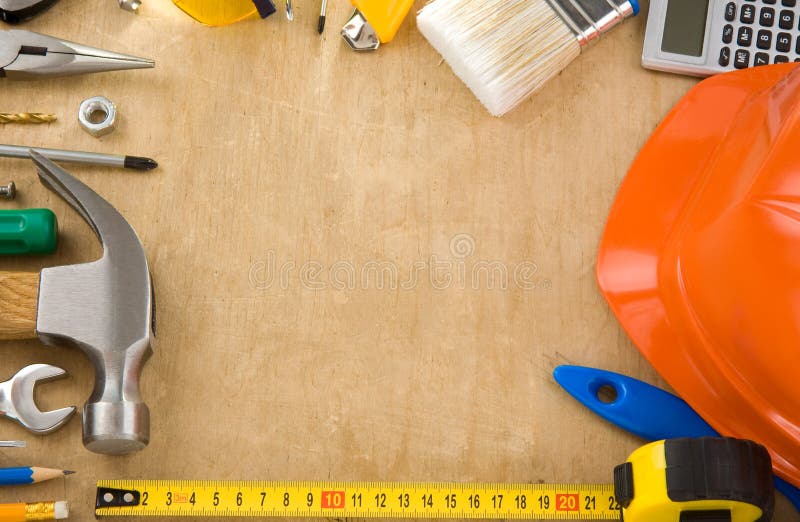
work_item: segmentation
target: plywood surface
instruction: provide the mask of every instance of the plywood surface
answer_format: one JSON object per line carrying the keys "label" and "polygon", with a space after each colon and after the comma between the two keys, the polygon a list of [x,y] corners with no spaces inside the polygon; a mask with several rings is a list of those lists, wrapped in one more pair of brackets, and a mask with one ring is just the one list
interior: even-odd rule
{"label": "plywood surface", "polygon": [[[95,480],[104,478],[316,479],[604,482],[640,441],[592,416],[561,391],[550,375],[563,362],[601,367],[665,385],[629,341],[598,292],[594,278],[595,257],[604,222],[621,179],[649,132],[695,80],[645,71],[638,65],[645,19],[632,20],[589,51],[535,97],[501,120],[489,116],[416,30],[411,15],[393,43],[374,54],[356,55],[337,36],[350,7],[343,2],[331,4],[325,36],[315,34],[318,3],[297,0],[294,24],[280,16],[219,29],[201,27],[164,0],[149,0],[139,17],[118,10],[115,0],[65,0],[26,28],[105,48],[157,59],[157,69],[36,82],[1,84],[0,111],[55,111],[60,121],[45,127],[0,126],[0,142],[142,155],[156,158],[162,166],[149,175],[91,167],[67,167],[116,206],[139,232],[151,263],[158,300],[158,347],[145,370],[141,387],[152,412],[152,440],[147,450],[121,459],[91,454],[82,445],[79,419],[47,438],[32,437],[10,422],[0,422],[0,439],[26,439],[28,449],[0,451],[0,465],[41,465],[78,470],[68,481],[0,491],[0,501],[67,496],[77,521],[91,518]],[[92,260],[100,251],[90,231],[70,209],[38,183],[31,163],[0,159],[0,184],[14,178],[21,195],[1,208],[44,206],[57,211],[62,231],[59,253],[46,259],[0,259],[4,271]],[[0,369],[6,378],[28,363],[47,362],[69,369],[72,378],[43,386],[37,395],[43,409],[83,403],[92,389],[93,371],[82,353],[32,342],[0,342]],[[116,101],[121,118],[117,132],[98,141],[79,129],[76,116],[80,100],[100,93]],[[776,520],[800,520],[781,498]]]}

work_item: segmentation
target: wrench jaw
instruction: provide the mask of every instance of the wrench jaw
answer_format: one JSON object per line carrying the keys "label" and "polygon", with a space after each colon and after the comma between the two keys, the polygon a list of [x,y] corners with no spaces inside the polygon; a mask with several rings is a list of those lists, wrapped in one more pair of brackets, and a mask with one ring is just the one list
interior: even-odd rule
{"label": "wrench jaw", "polygon": [[16,421],[31,432],[41,435],[47,434],[59,429],[69,420],[76,411],[76,407],[68,407],[46,412],[40,411],[34,401],[34,389],[37,384],[46,382],[66,376],[66,371],[54,366],[42,364],[34,364],[24,368],[8,381],[0,384],[0,409],[6,417]]}

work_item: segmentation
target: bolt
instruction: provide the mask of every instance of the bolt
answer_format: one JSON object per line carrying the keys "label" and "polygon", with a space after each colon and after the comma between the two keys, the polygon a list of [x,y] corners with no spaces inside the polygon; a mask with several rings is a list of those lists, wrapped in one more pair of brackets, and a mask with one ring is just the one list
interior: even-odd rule
{"label": "bolt", "polygon": [[13,200],[16,196],[16,188],[15,184],[12,180],[7,186],[0,186],[0,197],[9,200]]}

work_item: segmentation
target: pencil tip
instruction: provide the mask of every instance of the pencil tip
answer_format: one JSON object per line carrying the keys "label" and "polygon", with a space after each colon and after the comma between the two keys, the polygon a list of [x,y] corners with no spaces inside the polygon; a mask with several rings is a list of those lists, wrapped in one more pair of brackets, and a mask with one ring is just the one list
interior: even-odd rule
{"label": "pencil tip", "polygon": [[76,473],[76,471],[72,470],[63,470],[63,474],[66,475],[70,475]]}

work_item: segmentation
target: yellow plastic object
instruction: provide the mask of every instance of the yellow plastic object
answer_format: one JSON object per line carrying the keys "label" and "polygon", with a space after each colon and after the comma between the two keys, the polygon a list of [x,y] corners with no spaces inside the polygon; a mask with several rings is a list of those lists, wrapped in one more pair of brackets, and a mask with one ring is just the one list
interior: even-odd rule
{"label": "yellow plastic object", "polygon": [[413,0],[351,0],[352,4],[359,11],[374,30],[378,36],[381,43],[389,43],[395,36],[413,4]]}
{"label": "yellow plastic object", "polygon": [[[660,441],[643,446],[630,455],[626,463],[615,468],[615,495],[622,508],[622,520],[640,522],[706,522],[726,520],[733,522],[765,522],[772,518],[774,507],[774,493],[769,455],[764,447],[749,441],[726,438],[697,438]],[[629,495],[620,491],[626,488]]]}
{"label": "yellow plastic object", "polygon": [[206,25],[215,26],[225,25],[240,21],[257,15],[258,11],[252,0],[173,0],[174,4],[187,14],[196,20]]}

